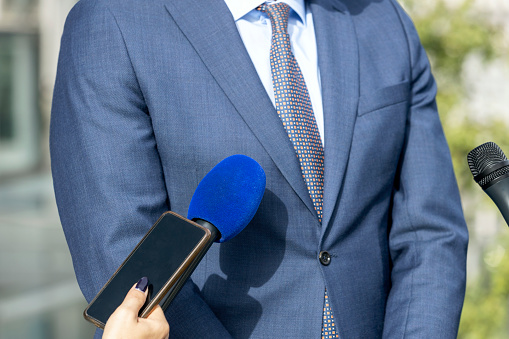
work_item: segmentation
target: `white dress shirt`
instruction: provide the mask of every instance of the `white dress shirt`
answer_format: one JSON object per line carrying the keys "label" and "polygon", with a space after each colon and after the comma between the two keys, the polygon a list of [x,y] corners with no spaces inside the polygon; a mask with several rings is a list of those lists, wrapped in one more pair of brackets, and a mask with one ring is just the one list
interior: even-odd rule
{"label": "white dress shirt", "polygon": [[[304,0],[280,0],[291,6],[288,25],[288,31],[291,41],[292,49],[301,70],[307,86],[322,142],[324,145],[324,126],[323,111],[316,43],[312,14]],[[224,0],[233,16],[241,37],[259,76],[266,90],[274,105],[275,101],[270,64],[270,50],[272,30],[270,20],[266,13],[256,10],[258,6],[264,3],[271,4],[275,1],[251,0]]]}

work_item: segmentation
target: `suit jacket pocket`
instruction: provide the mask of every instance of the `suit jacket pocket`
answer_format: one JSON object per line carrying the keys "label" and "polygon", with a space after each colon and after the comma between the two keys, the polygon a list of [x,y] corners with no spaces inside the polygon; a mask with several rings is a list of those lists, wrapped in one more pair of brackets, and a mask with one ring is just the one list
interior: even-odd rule
{"label": "suit jacket pocket", "polygon": [[358,113],[358,117],[378,110],[389,106],[404,102],[409,100],[409,82],[405,81],[400,83],[379,89],[369,94],[363,95],[359,98]]}

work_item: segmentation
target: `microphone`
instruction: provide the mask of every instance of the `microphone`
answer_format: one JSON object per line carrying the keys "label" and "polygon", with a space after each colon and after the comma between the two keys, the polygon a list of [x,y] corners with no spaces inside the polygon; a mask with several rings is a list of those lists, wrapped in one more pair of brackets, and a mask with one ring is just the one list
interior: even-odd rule
{"label": "microphone", "polygon": [[[179,274],[175,286],[170,289],[162,307],[164,311],[180,290],[208,250],[213,242],[224,242],[232,238],[242,231],[253,218],[261,202],[265,190],[266,178],[263,168],[253,159],[244,155],[233,155],[221,161],[201,180],[192,197],[188,211],[188,219],[193,221],[209,230],[211,235],[204,243],[186,270]],[[144,311],[141,316],[148,315],[149,311]]]}
{"label": "microphone", "polygon": [[475,148],[468,153],[467,159],[470,170],[475,180],[498,207],[506,222],[509,226],[509,179],[509,161],[499,146],[492,142],[487,142]]}
{"label": "microphone", "polygon": [[187,218],[201,224],[205,222],[216,226],[221,236],[217,241],[222,242],[229,240],[239,233],[252,219],[258,208],[265,190],[266,177],[263,169],[256,161],[244,155],[234,155],[225,159],[218,164],[202,179],[194,193],[189,206]]}
{"label": "microphone", "polygon": [[149,298],[140,312],[139,317],[147,317],[156,305],[162,303],[163,311],[170,304],[213,243],[227,241],[242,231],[254,216],[261,202],[265,190],[266,178],[264,170],[255,160],[244,155],[233,155],[221,161],[201,180],[193,195],[188,211],[187,219],[171,211],[165,212],[146,234],[84,311],[85,318],[99,327],[103,328],[108,318],[122,301],[134,282],[144,276],[149,278]]}

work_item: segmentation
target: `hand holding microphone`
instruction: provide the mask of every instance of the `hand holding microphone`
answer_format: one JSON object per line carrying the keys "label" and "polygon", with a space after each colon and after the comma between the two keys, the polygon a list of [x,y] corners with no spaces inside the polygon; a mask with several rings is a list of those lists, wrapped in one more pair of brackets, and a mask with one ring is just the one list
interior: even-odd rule
{"label": "hand holding microphone", "polygon": [[123,302],[110,317],[106,324],[102,338],[105,339],[116,339],[120,338],[141,339],[145,338],[158,339],[168,339],[169,335],[169,325],[160,306],[156,307],[147,318],[142,318],[138,317],[139,311],[145,303],[148,293],[148,279],[144,276],[128,292]]}
{"label": "hand holding microphone", "polygon": [[200,182],[192,198],[188,211],[188,219],[172,212],[165,212],[143,238],[84,311],[85,318],[103,329],[107,321],[124,298],[132,283],[141,276],[149,277],[147,302],[141,306],[139,316],[144,319],[149,316],[154,308],[161,306],[163,310],[170,304],[213,243],[227,241],[242,231],[254,216],[262,199],[265,189],[265,173],[256,161],[244,155],[234,155],[225,159],[215,166]]}

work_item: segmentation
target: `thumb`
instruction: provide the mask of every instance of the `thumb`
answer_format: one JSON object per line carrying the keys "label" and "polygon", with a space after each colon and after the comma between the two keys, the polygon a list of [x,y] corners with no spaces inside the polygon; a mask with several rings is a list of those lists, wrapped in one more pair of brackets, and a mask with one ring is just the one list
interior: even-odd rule
{"label": "thumb", "polygon": [[130,289],[120,307],[127,309],[135,313],[137,317],[139,311],[145,303],[147,297],[148,279],[147,277],[143,277]]}

